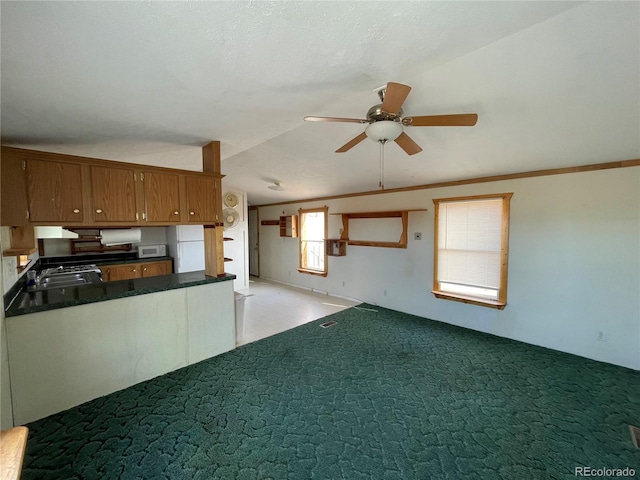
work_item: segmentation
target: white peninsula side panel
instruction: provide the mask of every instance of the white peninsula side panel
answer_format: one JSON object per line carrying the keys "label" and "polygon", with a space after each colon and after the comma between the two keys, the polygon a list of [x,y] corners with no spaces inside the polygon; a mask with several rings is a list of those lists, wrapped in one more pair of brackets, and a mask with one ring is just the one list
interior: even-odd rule
{"label": "white peninsula side panel", "polygon": [[78,405],[235,348],[234,327],[234,299],[231,281],[170,290],[6,318],[13,409],[15,425],[27,423]]}
{"label": "white peninsula side panel", "polygon": [[188,355],[187,360],[190,365],[235,348],[235,321],[228,321],[229,318],[235,319],[235,307],[233,287],[233,282],[221,282],[218,288],[212,291],[209,285],[196,286],[187,289],[187,298],[188,324],[187,328],[188,344]]}

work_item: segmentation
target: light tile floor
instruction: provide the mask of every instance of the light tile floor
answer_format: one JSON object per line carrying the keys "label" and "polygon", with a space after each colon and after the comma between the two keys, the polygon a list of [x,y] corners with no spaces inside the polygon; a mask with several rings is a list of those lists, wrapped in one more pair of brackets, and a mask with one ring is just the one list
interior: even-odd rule
{"label": "light tile floor", "polygon": [[355,301],[318,293],[273,282],[255,277],[251,277],[249,289],[238,291],[246,296],[244,300],[244,334],[241,340],[237,342],[238,346],[253,342],[337,312],[360,303]]}

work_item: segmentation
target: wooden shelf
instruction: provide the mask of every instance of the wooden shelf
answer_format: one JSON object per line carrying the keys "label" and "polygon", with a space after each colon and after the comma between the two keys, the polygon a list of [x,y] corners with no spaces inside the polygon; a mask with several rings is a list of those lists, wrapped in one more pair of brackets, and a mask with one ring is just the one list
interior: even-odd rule
{"label": "wooden shelf", "polygon": [[331,213],[331,215],[338,215],[347,216],[350,218],[386,218],[401,217],[403,212],[427,211],[427,208],[422,208],[418,209],[406,209],[396,210],[382,211],[360,212],[347,212]]}
{"label": "wooden shelf", "polygon": [[346,256],[346,251],[347,241],[339,239],[325,239],[325,249],[326,255],[331,256]]}
{"label": "wooden shelf", "polygon": [[5,256],[12,256],[29,255],[36,252],[38,250],[35,246],[31,248],[14,248],[8,249],[3,251],[2,255]]}
{"label": "wooden shelf", "polygon": [[103,246],[99,238],[92,237],[86,238],[81,238],[75,239],[70,239],[71,249],[71,254],[84,253],[101,253],[111,251],[128,251],[132,250],[132,243],[112,246]]}
{"label": "wooden shelf", "polygon": [[280,237],[298,238],[297,225],[297,215],[288,215],[286,216],[280,216],[279,222],[280,230]]}
{"label": "wooden shelf", "polygon": [[[405,209],[403,210],[377,211],[363,212],[350,212],[332,213],[331,215],[342,215],[343,230],[340,239],[346,241],[349,245],[360,246],[368,246],[390,248],[407,248],[408,238],[407,230],[408,230],[408,212],[427,211],[427,209]],[[354,240],[349,240],[349,219],[380,219],[382,218],[400,218],[402,222],[402,232],[398,242],[380,241]]]}

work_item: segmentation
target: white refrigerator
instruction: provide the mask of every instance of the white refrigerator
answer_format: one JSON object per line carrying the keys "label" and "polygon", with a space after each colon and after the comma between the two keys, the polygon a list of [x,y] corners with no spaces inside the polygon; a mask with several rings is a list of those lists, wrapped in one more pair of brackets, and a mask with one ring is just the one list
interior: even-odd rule
{"label": "white refrigerator", "polygon": [[174,256],[174,267],[176,273],[181,273],[204,270],[205,266],[204,241],[204,229],[202,225],[181,225],[167,228],[167,237],[169,248],[169,255]]}

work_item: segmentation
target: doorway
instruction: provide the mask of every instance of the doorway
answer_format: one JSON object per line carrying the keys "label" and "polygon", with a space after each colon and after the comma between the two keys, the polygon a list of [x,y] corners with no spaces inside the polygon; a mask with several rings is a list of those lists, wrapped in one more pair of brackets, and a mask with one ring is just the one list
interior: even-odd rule
{"label": "doorway", "polygon": [[259,211],[257,206],[248,206],[248,215],[249,219],[248,223],[249,251],[249,275],[259,277],[260,273],[259,268]]}

